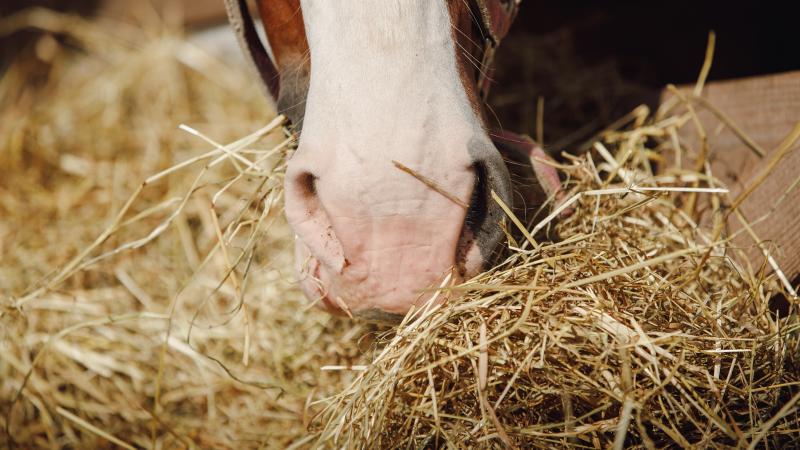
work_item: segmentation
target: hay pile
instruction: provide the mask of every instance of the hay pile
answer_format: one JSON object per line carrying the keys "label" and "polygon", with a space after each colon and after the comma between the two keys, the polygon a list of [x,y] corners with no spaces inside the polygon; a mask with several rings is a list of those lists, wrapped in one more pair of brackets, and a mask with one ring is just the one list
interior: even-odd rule
{"label": "hay pile", "polygon": [[725,235],[699,226],[695,206],[701,197],[716,207],[731,202],[709,173],[674,168],[655,174],[654,165],[679,148],[675,130],[693,124],[691,111],[652,116],[643,107],[601,138],[586,157],[565,157],[574,214],[556,222],[557,211],[538,222],[559,236],[557,243],[510,239],[511,256],[498,268],[458,286],[446,285],[438,294],[451,300],[419,311],[397,328],[382,332],[308,308],[291,280],[292,238],[281,212],[281,176],[294,139],[284,133],[244,70],[215,62],[167,25],[149,23],[141,30],[38,11],[0,22],[0,31],[27,25],[67,36],[69,47],[50,37],[37,46],[38,59],[17,61],[0,83],[0,146],[0,375],[0,439],[28,448],[95,447],[151,448],[432,447],[670,446],[797,446],[800,432],[797,302],[792,300],[788,316],[771,313],[767,299],[790,289],[761,267],[738,263]]}
{"label": "hay pile", "polygon": [[[715,184],[707,175],[675,169],[656,176],[651,169],[660,156],[652,147],[671,152],[669,135],[691,118],[690,112],[654,122],[641,108],[639,120],[627,130],[610,132],[594,147],[604,162],[595,165],[590,154],[562,167],[572,186],[575,213],[555,226],[560,242],[510,242],[513,253],[499,268],[458,286],[442,289],[440,295],[463,295],[463,299],[424,309],[393,333],[377,341],[380,352],[357,380],[331,402],[319,421],[318,439],[344,447],[543,447],[562,445],[599,448],[692,446],[717,447],[795,446],[800,444],[800,352],[800,327],[795,300],[789,318],[776,316],[767,307],[770,296],[786,291],[780,281],[759,269],[737,265],[732,256],[738,251],[702,228],[683,209],[695,195],[710,195],[718,206],[726,189],[690,187],[696,182]],[[548,225],[558,209],[531,230]]]}
{"label": "hay pile", "polygon": [[[88,22],[76,17],[39,10],[0,20],[1,32],[27,26],[47,31],[34,46],[30,58],[21,55],[0,81],[0,360],[0,448],[7,448],[12,437],[18,448],[111,448],[110,442],[125,448],[231,448],[283,447],[305,437],[306,402],[337,393],[349,374],[320,372],[320,365],[347,365],[357,360],[359,339],[369,328],[339,320],[308,306],[292,282],[293,238],[281,211],[281,173],[288,140],[246,68],[221,63],[194,46],[173,26],[148,19],[136,28],[116,22]],[[218,142],[237,142],[223,149],[177,127],[184,122]]]}

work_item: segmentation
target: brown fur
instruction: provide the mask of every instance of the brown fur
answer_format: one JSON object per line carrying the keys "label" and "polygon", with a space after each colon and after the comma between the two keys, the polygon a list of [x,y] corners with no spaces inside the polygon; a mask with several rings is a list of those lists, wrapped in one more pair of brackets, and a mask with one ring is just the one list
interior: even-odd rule
{"label": "brown fur", "polygon": [[302,13],[299,0],[258,0],[258,8],[281,79],[281,86],[279,94],[276,100],[278,111],[287,116],[298,129],[302,127],[302,121],[305,111],[305,102],[309,85],[310,63]]}
{"label": "brown fur", "polygon": [[471,11],[467,0],[448,0],[448,7],[453,27],[452,31],[461,82],[467,95],[474,112],[485,122],[484,112],[476,83],[480,62],[475,55],[479,54],[480,36],[475,36]]}
{"label": "brown fur", "polygon": [[302,13],[299,0],[258,0],[258,7],[259,11],[268,39],[269,43],[277,64],[280,67],[293,63],[298,59],[305,59],[308,51],[308,44],[306,38]]}

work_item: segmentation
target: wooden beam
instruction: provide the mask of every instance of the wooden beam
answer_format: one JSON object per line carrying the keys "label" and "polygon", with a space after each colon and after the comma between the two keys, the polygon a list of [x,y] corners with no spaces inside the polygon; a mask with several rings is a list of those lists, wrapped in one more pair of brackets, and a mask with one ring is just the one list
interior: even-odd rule
{"label": "wooden beam", "polygon": [[[704,89],[701,100],[692,103],[708,136],[710,166],[714,175],[722,180],[731,190],[731,199],[746,191],[766,168],[782,141],[800,121],[800,71],[788,73],[709,83]],[[742,204],[740,210],[748,222],[755,222],[751,229],[760,240],[771,244],[772,254],[781,269],[796,288],[800,274],[800,142],[794,142],[780,162]],[[744,248],[748,259],[757,267],[765,260],[749,233],[745,230],[734,241],[734,245]],[[696,153],[701,145],[694,125],[690,123],[681,128],[681,142]],[[767,154],[760,156],[727,124],[726,120],[734,124]],[[743,230],[740,221],[733,213],[727,223],[729,234]],[[667,101],[674,95],[666,90],[662,94],[662,103]],[[678,89],[687,95],[691,93],[693,86],[686,86]],[[728,119],[722,119],[712,111],[713,107],[724,113]],[[691,159],[682,161],[685,168],[693,164]],[[705,216],[706,223],[710,223],[710,217]]]}

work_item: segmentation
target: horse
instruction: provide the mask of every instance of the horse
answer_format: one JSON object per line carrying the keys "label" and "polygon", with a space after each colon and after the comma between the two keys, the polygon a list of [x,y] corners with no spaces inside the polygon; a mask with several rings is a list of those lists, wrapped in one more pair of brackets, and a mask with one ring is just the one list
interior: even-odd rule
{"label": "horse", "polygon": [[[270,52],[260,38],[246,0],[226,0],[226,9],[241,46],[278,111],[286,116],[299,136],[297,148],[288,161],[285,176],[285,214],[296,235],[296,269],[304,295],[330,312],[373,321],[396,322],[413,307],[419,307],[444,280],[466,280],[491,266],[498,258],[506,234],[500,224],[506,215],[503,206],[524,210],[539,197],[560,198],[563,194],[558,176],[544,151],[529,138],[489,128],[485,103],[491,82],[493,56],[515,17],[521,0],[260,0],[256,2]],[[522,183],[512,183],[513,175],[521,167],[526,167]],[[542,186],[531,193],[531,184]]]}

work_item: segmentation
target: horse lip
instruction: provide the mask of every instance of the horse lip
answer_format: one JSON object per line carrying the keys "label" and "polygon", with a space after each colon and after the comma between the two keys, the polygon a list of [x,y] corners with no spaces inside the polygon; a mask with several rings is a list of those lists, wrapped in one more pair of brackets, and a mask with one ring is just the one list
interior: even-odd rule
{"label": "horse lip", "polygon": [[323,308],[332,313],[341,314],[345,313],[327,294],[324,294],[321,300],[323,304]]}

